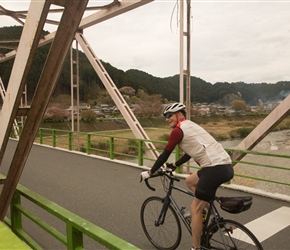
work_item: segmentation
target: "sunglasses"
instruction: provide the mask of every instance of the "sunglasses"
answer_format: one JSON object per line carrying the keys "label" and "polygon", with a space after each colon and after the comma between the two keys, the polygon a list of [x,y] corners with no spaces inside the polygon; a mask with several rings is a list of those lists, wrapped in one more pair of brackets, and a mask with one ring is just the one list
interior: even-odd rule
{"label": "sunglasses", "polygon": [[168,119],[172,117],[173,115],[173,113],[168,113],[163,116],[167,119]]}

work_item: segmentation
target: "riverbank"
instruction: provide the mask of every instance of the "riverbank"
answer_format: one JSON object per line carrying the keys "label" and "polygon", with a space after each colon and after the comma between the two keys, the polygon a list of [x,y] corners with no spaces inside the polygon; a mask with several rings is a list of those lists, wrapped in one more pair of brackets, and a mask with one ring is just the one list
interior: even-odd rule
{"label": "riverbank", "polygon": [[[242,160],[245,162],[254,162],[260,166],[253,165],[249,164],[242,164],[240,163],[235,166],[235,174],[243,174],[249,176],[254,176],[258,180],[253,180],[235,177],[232,183],[258,189],[275,194],[275,193],[279,194],[290,195],[290,186],[283,185],[275,183],[260,181],[259,179],[265,179],[280,182],[286,183],[290,183],[290,158],[286,158],[269,156],[263,156],[248,154]],[[251,150],[254,151],[278,155],[284,155],[289,157],[290,143],[290,130],[284,130],[282,131],[275,131],[268,134],[256,147]],[[262,165],[268,165],[273,166],[273,168],[265,167]],[[289,170],[280,169],[276,167],[283,167]],[[232,147],[237,146],[239,142],[237,141],[236,145],[231,145]]]}

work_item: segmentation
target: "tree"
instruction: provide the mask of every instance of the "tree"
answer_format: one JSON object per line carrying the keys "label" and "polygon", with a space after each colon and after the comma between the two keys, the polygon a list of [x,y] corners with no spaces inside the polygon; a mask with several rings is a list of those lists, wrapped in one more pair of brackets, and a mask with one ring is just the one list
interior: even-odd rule
{"label": "tree", "polygon": [[140,98],[139,101],[138,105],[134,111],[134,112],[137,116],[148,117],[156,116],[160,116],[162,109],[163,109],[161,99],[162,101],[162,96],[160,95],[149,95],[142,90],[140,88],[137,93],[137,96]]}
{"label": "tree", "polygon": [[135,89],[129,86],[123,86],[125,87],[121,87],[119,90],[122,94],[131,96],[135,95],[136,91]]}
{"label": "tree", "polygon": [[244,111],[246,111],[247,107],[244,100],[235,100],[230,103],[231,108],[237,112]]}
{"label": "tree", "polygon": [[57,107],[50,107],[48,108],[47,108],[43,118],[43,121],[54,121],[54,122],[58,121],[62,121],[67,120],[70,116],[70,115],[69,111],[62,109],[61,109]]}
{"label": "tree", "polygon": [[96,120],[97,116],[95,112],[91,110],[84,110],[82,111],[81,112],[81,119],[86,122],[94,122]]}

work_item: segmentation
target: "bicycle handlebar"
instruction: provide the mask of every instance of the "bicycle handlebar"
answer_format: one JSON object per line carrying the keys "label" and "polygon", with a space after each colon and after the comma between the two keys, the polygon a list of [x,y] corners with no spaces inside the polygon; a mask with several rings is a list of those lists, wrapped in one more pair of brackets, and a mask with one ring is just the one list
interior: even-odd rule
{"label": "bicycle handlebar", "polygon": [[149,181],[150,178],[156,178],[154,177],[164,176],[171,180],[172,181],[179,181],[177,182],[181,181],[172,174],[172,170],[164,169],[164,168],[162,169],[155,172],[157,173],[155,173],[147,179],[145,181],[146,186],[151,190],[153,191],[157,190],[151,186],[148,181]]}
{"label": "bicycle handlebar", "polygon": [[146,185],[150,190],[155,191],[156,189],[151,186],[148,182],[148,179],[146,179],[145,182]]}

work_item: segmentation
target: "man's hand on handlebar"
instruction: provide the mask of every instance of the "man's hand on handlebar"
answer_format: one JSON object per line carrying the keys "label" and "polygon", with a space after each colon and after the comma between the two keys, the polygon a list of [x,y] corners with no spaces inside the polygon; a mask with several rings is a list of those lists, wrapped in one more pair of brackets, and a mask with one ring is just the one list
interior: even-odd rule
{"label": "man's hand on handlebar", "polygon": [[175,169],[174,165],[173,167],[174,169],[168,167],[164,168],[165,167],[161,167],[153,174],[151,174],[151,171],[145,171],[141,172],[140,177],[140,183],[144,180],[145,183],[147,187],[153,191],[155,191],[155,188],[151,187],[149,183],[149,178],[153,178],[161,176],[163,176],[167,178],[172,181],[180,181],[178,178],[173,175],[173,172]]}
{"label": "man's hand on handlebar", "polygon": [[176,167],[171,163],[166,163],[166,166],[167,170],[172,171],[172,172],[175,171]]}
{"label": "man's hand on handlebar", "polygon": [[140,181],[141,183],[143,179],[144,181],[150,177],[149,171],[143,171],[143,173],[142,171],[140,175],[141,177]]}
{"label": "man's hand on handlebar", "polygon": [[[165,167],[161,167],[155,172],[159,174],[159,175],[163,173],[170,173],[172,176],[172,172],[175,171],[176,167],[171,163],[166,163],[166,169]],[[140,182],[144,181],[151,177],[150,171],[143,171],[142,173],[141,171],[140,178]]]}

